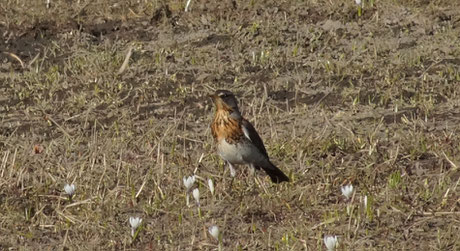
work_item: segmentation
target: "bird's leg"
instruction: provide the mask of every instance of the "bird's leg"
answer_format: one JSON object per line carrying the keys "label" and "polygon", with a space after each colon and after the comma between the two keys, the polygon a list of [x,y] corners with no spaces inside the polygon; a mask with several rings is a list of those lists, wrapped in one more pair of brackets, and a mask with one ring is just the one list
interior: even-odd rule
{"label": "bird's leg", "polygon": [[[250,163],[249,165],[248,178],[254,178],[255,180],[256,176],[256,166],[255,168],[254,164]],[[250,188],[251,186],[253,191],[254,189],[254,182],[250,182],[250,184],[247,184]]]}
{"label": "bird's leg", "polygon": [[230,192],[231,194],[232,192],[233,181],[236,175],[236,172],[233,166],[230,162],[227,161],[228,166],[229,166],[231,178],[230,189],[229,188]]}
{"label": "bird's leg", "polygon": [[230,174],[233,179],[236,175],[236,172],[233,166],[230,162],[227,161],[230,171]]}
{"label": "bird's leg", "polygon": [[251,167],[249,173],[254,176],[255,176],[256,172],[256,166],[255,168],[254,164],[251,163],[250,166]]}

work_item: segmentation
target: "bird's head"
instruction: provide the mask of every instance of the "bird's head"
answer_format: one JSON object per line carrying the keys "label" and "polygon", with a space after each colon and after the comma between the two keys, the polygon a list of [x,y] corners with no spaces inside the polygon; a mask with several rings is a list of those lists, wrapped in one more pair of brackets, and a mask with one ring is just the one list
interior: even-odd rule
{"label": "bird's head", "polygon": [[218,90],[213,94],[209,96],[212,98],[217,110],[227,110],[227,111],[239,113],[238,104],[238,103],[233,93],[229,91],[225,90]]}

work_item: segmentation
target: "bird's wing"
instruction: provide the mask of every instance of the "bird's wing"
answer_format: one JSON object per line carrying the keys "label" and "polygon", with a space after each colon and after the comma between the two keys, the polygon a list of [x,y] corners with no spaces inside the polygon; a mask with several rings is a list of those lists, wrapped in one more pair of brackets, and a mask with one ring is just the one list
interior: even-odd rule
{"label": "bird's wing", "polygon": [[246,138],[250,140],[260,151],[261,153],[267,157],[268,157],[268,155],[265,147],[262,140],[255,129],[250,122],[243,118],[241,126],[244,134]]}

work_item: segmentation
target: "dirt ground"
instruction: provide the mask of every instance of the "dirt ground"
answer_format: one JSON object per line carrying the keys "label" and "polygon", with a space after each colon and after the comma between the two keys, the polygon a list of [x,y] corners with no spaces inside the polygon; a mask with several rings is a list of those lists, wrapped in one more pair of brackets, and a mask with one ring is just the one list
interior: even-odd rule
{"label": "dirt ground", "polygon": [[[184,12],[186,1],[129,0],[57,1],[6,1],[0,8],[0,234],[0,250],[325,250],[324,236],[338,236],[338,250],[460,250],[460,10],[456,1],[363,1],[361,17],[354,1],[191,0],[189,12]],[[237,95],[243,115],[253,123],[264,141],[271,160],[291,178],[291,183],[273,184],[264,173],[240,166],[233,182],[226,167],[216,154],[209,126],[215,109],[208,95],[218,89],[229,89]],[[187,207],[183,176],[197,175],[194,187],[200,190],[200,207],[191,196]],[[135,235],[131,236],[130,217],[139,217],[143,220]],[[340,188],[351,183],[354,188],[351,198],[343,196]],[[207,230],[215,224],[220,229],[220,241],[214,239]],[[76,192],[70,199],[64,190],[64,184],[75,184]],[[208,178],[214,181],[215,193],[208,188]]]}

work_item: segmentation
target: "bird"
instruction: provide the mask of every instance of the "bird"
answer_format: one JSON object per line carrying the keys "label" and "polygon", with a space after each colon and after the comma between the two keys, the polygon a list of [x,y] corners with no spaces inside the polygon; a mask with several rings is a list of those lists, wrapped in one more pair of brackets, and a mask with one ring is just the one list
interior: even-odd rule
{"label": "bird", "polygon": [[218,155],[228,164],[232,177],[236,176],[233,165],[237,165],[246,164],[258,170],[262,169],[270,178],[273,183],[289,182],[289,178],[278,168],[271,162],[263,142],[253,125],[241,115],[236,97],[231,91],[225,90],[217,90],[214,94],[210,95],[216,108],[214,116],[211,125],[211,129],[212,135],[216,143]]}

